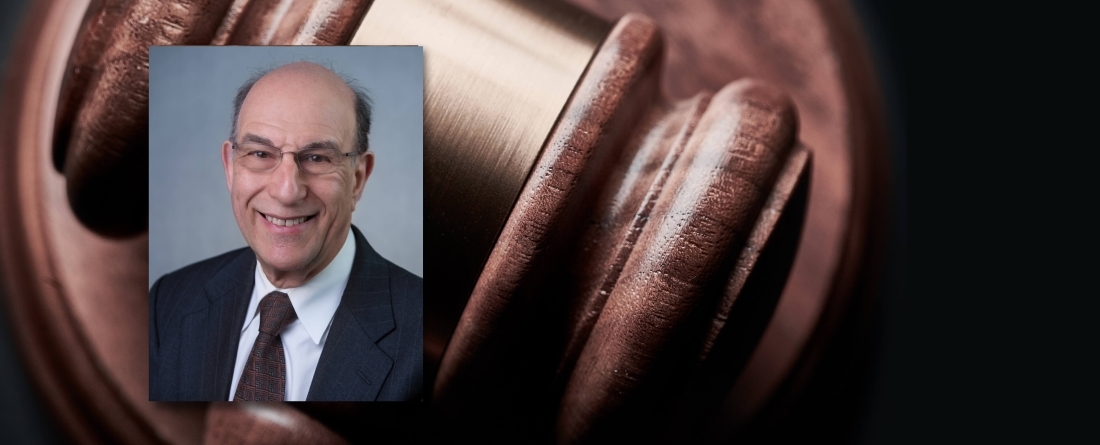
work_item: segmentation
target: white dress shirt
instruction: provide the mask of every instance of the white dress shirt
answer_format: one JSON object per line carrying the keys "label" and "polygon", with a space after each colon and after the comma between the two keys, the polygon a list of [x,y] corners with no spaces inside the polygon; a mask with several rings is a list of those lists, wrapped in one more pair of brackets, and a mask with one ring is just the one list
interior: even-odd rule
{"label": "white dress shirt", "polygon": [[242,373],[259,333],[260,317],[258,306],[261,299],[269,293],[276,290],[287,293],[298,318],[288,325],[280,334],[284,350],[286,369],[285,401],[304,401],[307,397],[320,356],[325,343],[334,314],[340,302],[349,278],[356,250],[354,234],[349,230],[345,243],[334,259],[317,275],[300,287],[283,289],[276,288],[267,278],[257,260],[253,290],[247,311],[247,316],[242,327],[230,391],[230,400],[232,400]]}

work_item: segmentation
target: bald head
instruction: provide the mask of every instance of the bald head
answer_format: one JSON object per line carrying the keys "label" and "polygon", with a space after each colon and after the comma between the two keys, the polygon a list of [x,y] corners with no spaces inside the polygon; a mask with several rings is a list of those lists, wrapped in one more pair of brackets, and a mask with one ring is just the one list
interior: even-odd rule
{"label": "bald head", "polygon": [[369,134],[371,122],[371,102],[364,90],[356,85],[354,81],[345,78],[318,64],[310,62],[295,62],[257,73],[245,82],[239,89],[235,98],[230,139],[237,142],[242,108],[257,109],[262,109],[272,103],[289,103],[286,99],[291,98],[295,106],[317,108],[333,118],[333,124],[345,124],[340,120],[353,119],[347,123],[353,130],[355,152],[364,153],[369,149]]}

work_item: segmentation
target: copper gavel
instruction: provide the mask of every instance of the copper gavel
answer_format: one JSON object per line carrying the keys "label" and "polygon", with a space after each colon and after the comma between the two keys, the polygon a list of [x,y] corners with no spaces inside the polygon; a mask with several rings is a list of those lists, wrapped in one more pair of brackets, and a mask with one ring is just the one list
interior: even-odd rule
{"label": "copper gavel", "polygon": [[58,1],[33,5],[19,54],[23,59],[5,85],[3,173],[3,229],[3,262],[17,337],[42,393],[71,436],[93,442],[269,441],[281,437],[355,441],[363,422],[388,416],[369,405],[265,406],[290,421],[264,424],[262,412],[233,405],[153,404],[146,401],[145,346],[148,67],[149,44],[423,44],[425,57],[426,387],[433,388],[424,409],[401,412],[435,429],[428,440],[463,435],[481,439],[598,442],[610,439],[720,441],[757,436],[821,402],[817,388],[834,375],[836,352],[867,301],[860,284],[876,275],[872,265],[883,179],[883,131],[870,70],[851,11],[843,4],[770,2],[731,6],[706,1],[677,9],[647,1],[577,2],[616,21],[612,24],[571,4],[528,1],[290,1],[280,5],[243,0],[195,2],[93,2],[82,10]]}

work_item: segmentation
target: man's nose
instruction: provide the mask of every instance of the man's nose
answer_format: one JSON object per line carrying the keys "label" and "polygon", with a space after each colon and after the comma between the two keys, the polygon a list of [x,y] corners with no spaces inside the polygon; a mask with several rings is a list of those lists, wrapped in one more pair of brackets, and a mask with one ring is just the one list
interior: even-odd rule
{"label": "man's nose", "polygon": [[[304,173],[299,168],[296,157],[297,152],[282,152],[280,156],[284,156],[272,173],[272,182],[269,187],[270,194],[283,204],[290,205],[304,199],[306,193],[306,179]],[[288,154],[291,159],[284,159]]]}

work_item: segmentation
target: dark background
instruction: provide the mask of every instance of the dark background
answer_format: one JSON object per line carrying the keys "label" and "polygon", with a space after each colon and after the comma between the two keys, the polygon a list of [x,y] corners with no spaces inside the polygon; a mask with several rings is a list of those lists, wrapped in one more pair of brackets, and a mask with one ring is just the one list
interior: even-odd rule
{"label": "dark background", "polygon": [[[873,365],[846,437],[850,443],[1095,442],[1095,403],[1084,379],[1095,376],[1097,292],[1086,280],[1093,275],[1095,220],[1090,211],[1097,205],[1093,154],[1098,146],[1090,133],[1092,72],[1085,65],[1096,53],[1085,11],[1035,4],[1023,7],[1002,3],[961,8],[954,3],[855,0],[876,66],[886,106],[892,158],[892,224],[886,282],[877,309],[880,316]],[[56,443],[64,440],[56,424],[46,415],[19,360],[7,319],[0,305],[0,435],[5,443]],[[0,58],[5,69],[27,0],[4,0],[0,6]]]}
{"label": "dark background", "polygon": [[1095,113],[1089,85],[1095,83],[1095,71],[1084,66],[1095,54],[1095,37],[1086,35],[1090,13],[1053,4],[971,4],[856,0],[886,98],[895,178],[896,219],[888,284],[879,306],[881,317],[878,354],[853,439],[855,443],[1096,443],[1094,386],[1085,383],[1095,377],[1097,294],[1094,284],[1095,218],[1088,216],[1096,205],[1095,165],[1091,160],[1097,146],[1089,123]]}

